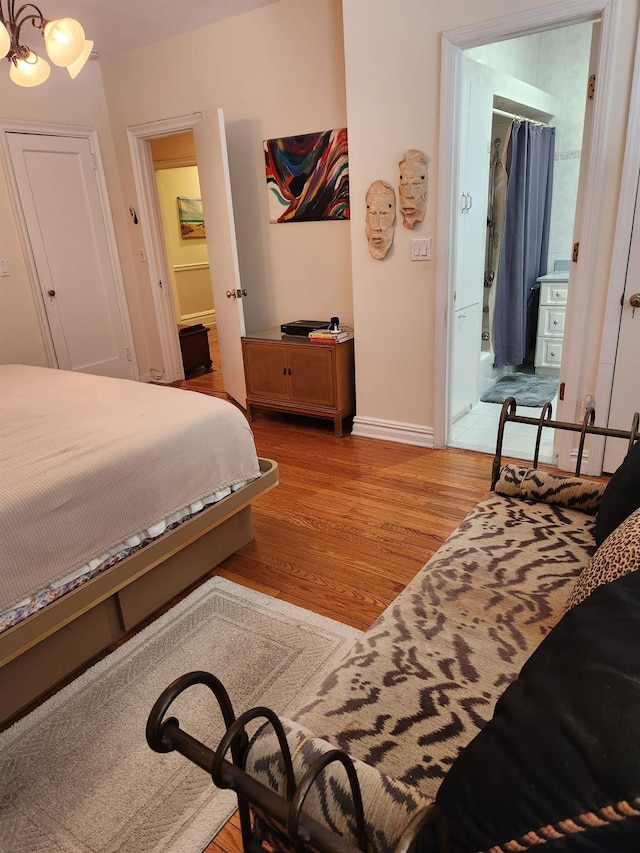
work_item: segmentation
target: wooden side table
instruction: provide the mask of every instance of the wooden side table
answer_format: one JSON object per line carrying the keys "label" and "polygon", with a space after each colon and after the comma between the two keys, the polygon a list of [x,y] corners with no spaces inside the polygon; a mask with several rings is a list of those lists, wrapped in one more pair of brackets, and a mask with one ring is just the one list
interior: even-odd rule
{"label": "wooden side table", "polygon": [[302,337],[284,335],[276,328],[242,337],[244,368],[247,387],[247,414],[250,421],[253,417],[252,409],[260,408],[294,413],[333,420],[335,435],[340,438],[343,433],[342,420],[355,412],[354,345],[353,339],[339,343],[316,343]]}

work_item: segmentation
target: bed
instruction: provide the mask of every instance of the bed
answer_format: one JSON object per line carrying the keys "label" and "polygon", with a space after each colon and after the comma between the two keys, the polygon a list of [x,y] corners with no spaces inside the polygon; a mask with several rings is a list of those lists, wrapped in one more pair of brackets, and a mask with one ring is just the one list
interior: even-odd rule
{"label": "bed", "polygon": [[0,704],[0,722],[4,722],[122,636],[252,539],[251,502],[279,483],[277,463],[257,456],[251,430],[242,412],[227,401],[197,393],[117,379],[25,365],[0,365]]}

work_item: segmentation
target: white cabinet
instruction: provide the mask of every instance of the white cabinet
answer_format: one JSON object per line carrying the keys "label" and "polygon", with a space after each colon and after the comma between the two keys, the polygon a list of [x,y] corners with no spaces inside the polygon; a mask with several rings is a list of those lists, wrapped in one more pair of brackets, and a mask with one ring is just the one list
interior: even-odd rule
{"label": "white cabinet", "polygon": [[487,209],[493,93],[483,77],[483,67],[471,60],[465,58],[462,91],[460,160],[456,265],[456,279],[454,305],[455,311],[483,301],[487,224]]}
{"label": "white cabinet", "polygon": [[568,271],[557,271],[536,279],[540,285],[537,335],[534,365],[536,374],[558,375],[561,363],[564,329],[568,288]]}
{"label": "white cabinet", "polygon": [[468,412],[477,401],[477,373],[481,347],[482,317],[487,219],[487,202],[492,112],[492,93],[483,76],[484,70],[480,64],[465,58],[462,90],[461,127],[458,222],[456,234],[455,292],[453,301],[452,362],[450,389],[450,423],[454,422]]}
{"label": "white cabinet", "polygon": [[450,410],[452,423],[468,413],[477,399],[477,375],[479,346],[481,331],[481,307],[479,303],[475,304],[454,312],[453,347],[453,355]]}

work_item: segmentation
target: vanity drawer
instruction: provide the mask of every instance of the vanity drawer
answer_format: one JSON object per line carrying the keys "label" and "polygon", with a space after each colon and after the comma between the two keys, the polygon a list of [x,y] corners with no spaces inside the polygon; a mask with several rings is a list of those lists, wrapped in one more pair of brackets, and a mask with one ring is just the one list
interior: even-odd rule
{"label": "vanity drawer", "polygon": [[547,338],[538,337],[537,342],[535,358],[535,365],[542,367],[550,367],[559,368],[561,364],[562,352],[562,341],[559,341]]}
{"label": "vanity drawer", "polygon": [[541,305],[539,311],[538,335],[546,337],[562,337],[564,332],[564,327],[566,310],[564,307],[546,306]]}
{"label": "vanity drawer", "polygon": [[568,282],[542,282],[540,289],[540,305],[566,305],[567,301],[568,286]]}

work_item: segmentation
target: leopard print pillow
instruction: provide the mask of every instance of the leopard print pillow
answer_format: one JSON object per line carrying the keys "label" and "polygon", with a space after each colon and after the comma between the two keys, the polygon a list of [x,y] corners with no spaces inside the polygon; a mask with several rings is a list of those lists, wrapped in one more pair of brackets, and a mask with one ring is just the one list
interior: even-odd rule
{"label": "leopard print pillow", "polygon": [[597,550],[580,575],[567,602],[566,610],[585,600],[595,589],[622,576],[640,569],[640,508],[634,512],[607,537]]}

